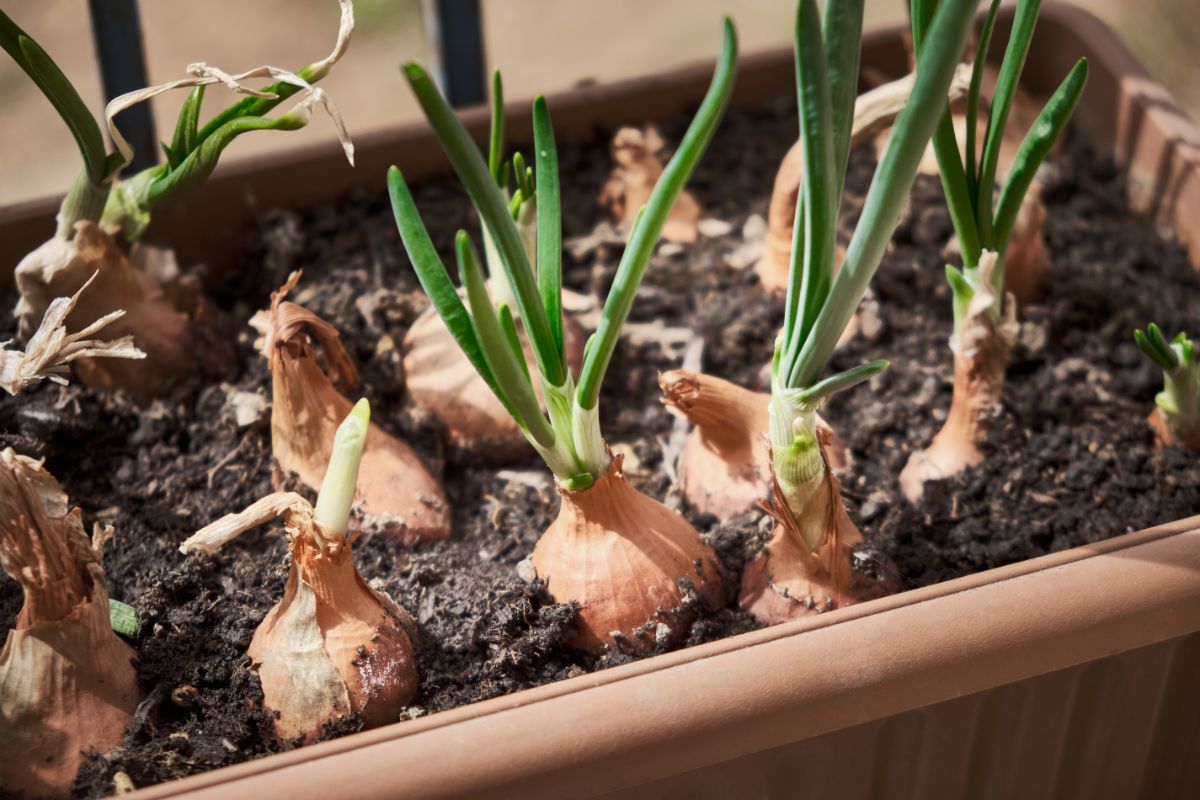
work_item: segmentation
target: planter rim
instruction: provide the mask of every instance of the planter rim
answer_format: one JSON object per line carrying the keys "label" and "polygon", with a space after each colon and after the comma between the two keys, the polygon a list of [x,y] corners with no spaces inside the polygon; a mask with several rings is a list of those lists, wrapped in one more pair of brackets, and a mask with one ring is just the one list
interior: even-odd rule
{"label": "planter rim", "polygon": [[[1113,585],[1120,557],[1160,563],[1162,545],[1168,545],[1175,577],[1174,587],[1131,585],[1119,592],[1141,630],[1123,647],[1103,652],[1107,655],[1171,638],[1195,627],[1200,618],[1200,598],[1192,588],[1200,577],[1200,515],[840,609],[828,613],[738,635],[541,686],[295,750],[149,787],[134,794],[136,798],[217,796],[213,790],[249,778],[282,779],[294,797],[321,797],[321,791],[304,791],[320,761],[358,750],[369,750],[426,734],[442,733],[446,743],[458,740],[449,729],[467,722],[498,731],[513,727],[495,719],[507,711],[530,710],[587,691],[625,684],[619,693],[625,700],[641,694],[639,685],[679,666],[699,666],[761,646],[787,642],[799,646],[799,641],[820,631],[847,632],[851,626],[873,620],[882,624],[885,612],[909,611],[957,597],[958,612],[970,609],[963,624],[938,631],[943,650],[953,649],[956,643],[969,647],[970,638],[959,638],[978,616],[979,608],[971,608],[983,593],[1014,581],[1023,581],[1023,593],[1067,583]],[[1151,602],[1174,590],[1180,606],[1155,630],[1146,626],[1146,615],[1162,612]],[[1041,628],[1044,636],[1061,635],[1064,624],[1043,619],[1016,626],[1009,633],[1022,639]],[[587,741],[598,723],[575,719],[567,727]],[[452,796],[464,787],[443,794],[435,785],[420,784],[429,796]],[[1082,655],[1075,661],[1057,660],[1052,669],[1062,669],[1091,659]],[[869,682],[878,684],[894,666],[884,663]],[[511,752],[523,744],[496,740],[496,750]],[[713,666],[713,672],[747,678],[737,670]],[[293,778],[289,773],[301,767],[306,777]],[[886,714],[870,713],[857,721],[868,721]],[[825,731],[816,730],[795,736],[793,741]],[[730,686],[731,696],[746,687]],[[1032,675],[1050,671],[1035,667]],[[994,606],[995,597],[983,601]]]}

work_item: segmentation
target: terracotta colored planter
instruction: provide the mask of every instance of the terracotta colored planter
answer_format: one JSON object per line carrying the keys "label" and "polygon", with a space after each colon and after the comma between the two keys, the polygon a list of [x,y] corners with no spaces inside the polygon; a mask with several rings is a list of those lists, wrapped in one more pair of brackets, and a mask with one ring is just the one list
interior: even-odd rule
{"label": "terracotta colored planter", "polygon": [[[1197,796],[1200,780],[1200,516],[795,622],[139,791],[133,797],[361,798],[485,796],[548,798],[618,795],[622,797],[827,797],[1112,798]],[[1081,53],[1092,61],[1093,72],[1076,117],[1130,169],[1130,202],[1186,244],[1200,267],[1200,135],[1101,22],[1077,9],[1047,5],[1025,70],[1030,88],[1046,92]],[[345,170],[334,147],[231,166],[193,197],[157,213],[154,231],[176,244],[183,261],[220,265],[237,253],[257,208],[330,201],[358,182],[381,187],[385,165],[396,160],[411,178],[446,168],[432,138],[420,125],[358,139],[360,169]],[[697,101],[710,71],[703,66],[618,85],[589,88],[551,99],[560,135],[588,135],[596,126],[661,119]],[[10,264],[49,232],[56,200],[0,210],[0,258]],[[751,103],[792,85],[791,50],[747,58],[739,69],[737,102]],[[905,58],[899,29],[868,35],[862,62],[882,75],[900,74]],[[528,104],[510,107],[515,139],[528,136]],[[486,113],[479,109],[466,114],[477,132],[486,129]],[[188,217],[207,221],[203,231],[188,227]]]}

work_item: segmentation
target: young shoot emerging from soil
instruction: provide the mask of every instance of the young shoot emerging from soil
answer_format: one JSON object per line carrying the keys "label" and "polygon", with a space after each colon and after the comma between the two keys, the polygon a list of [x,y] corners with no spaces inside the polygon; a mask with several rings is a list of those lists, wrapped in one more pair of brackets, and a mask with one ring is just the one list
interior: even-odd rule
{"label": "young shoot emerging from soil", "polygon": [[[954,331],[949,343],[954,356],[954,379],[951,409],[944,425],[927,449],[913,453],[900,478],[905,495],[914,503],[922,497],[925,481],[948,478],[984,460],[979,445],[994,406],[1000,402],[1009,352],[1016,335],[1016,303],[1006,290],[1006,257],[1024,199],[1038,169],[1066,125],[1087,81],[1087,61],[1081,58],[1052,95],[1023,140],[996,201],[996,173],[1007,122],[1037,20],[1041,0],[1019,0],[988,118],[981,153],[976,138],[980,85],[1000,1],[992,0],[976,52],[966,110],[965,165],[961,156],[948,104],[932,140],[943,187],[962,253],[963,269],[945,266],[953,301]],[[929,26],[936,7],[947,0],[912,0],[912,26],[915,51],[933,42]],[[1012,276],[1025,285],[1035,280],[1028,276]],[[1021,265],[1034,263],[1023,257]]]}
{"label": "young shoot emerging from soil", "polygon": [[[561,284],[561,228],[557,156],[550,116],[544,98],[535,99],[533,110],[536,215],[536,274],[503,192],[469,136],[419,64],[406,64],[405,74],[479,214],[512,291],[512,300],[494,304],[469,235],[460,230],[456,242],[457,265],[468,303],[464,306],[426,231],[400,170],[390,169],[387,180],[397,223],[410,259],[428,296],[467,357],[553,472],[562,498],[560,514],[538,543],[531,561],[556,601],[576,603],[580,610],[576,647],[596,653],[610,646],[638,653],[685,638],[697,602],[721,605],[723,591],[714,555],[684,518],[632,488],[621,471],[621,459],[611,457],[599,428],[599,390],[642,277],[672,205],[705,150],[727,106],[735,71],[736,39],[732,21],[725,20],[723,46],[709,91],[633,228],[595,334],[588,340],[577,384],[565,360]],[[513,312],[517,312],[536,359],[536,370],[527,368]],[[535,380],[542,390],[544,410],[535,390]]]}
{"label": "young shoot emerging from soil", "polygon": [[363,451],[368,443],[369,405],[361,399],[339,427],[315,508],[297,494],[280,492],[263,498],[241,512],[223,517],[190,537],[180,548],[183,553],[214,552],[239,534],[282,516],[293,558],[283,599],[264,617],[247,650],[257,667],[267,710],[273,714],[276,734],[284,745],[313,742],[353,713],[366,728],[394,722],[415,694],[420,682],[411,637],[415,627],[412,618],[388,597],[371,589],[356,570],[347,533]]}
{"label": "young shoot emerging from soil", "polygon": [[[404,338],[405,385],[416,406],[441,421],[452,444],[493,463],[506,463],[531,456],[530,446],[514,418],[466,356],[434,306],[423,311]],[[537,271],[537,196],[535,172],[519,151],[506,161],[503,152],[504,131],[503,84],[498,70],[493,77],[491,131],[489,139],[488,170],[508,205],[531,268]],[[483,235],[485,261],[488,273],[488,291],[505,303],[517,321],[521,315],[506,277],[499,250],[485,228]],[[562,342],[565,361],[571,370],[577,371],[582,363],[584,333],[570,312],[562,310]],[[518,335],[527,369],[536,369],[536,358],[526,335]],[[541,397],[541,385],[534,385],[535,392]]]}
{"label": "young shoot emerging from soil", "polygon": [[1156,407],[1148,419],[1162,445],[1178,445],[1200,451],[1200,358],[1192,340],[1182,331],[1169,343],[1156,324],[1150,323],[1145,331],[1136,330],[1134,335],[1139,349],[1163,371],[1164,389],[1156,397]]}
{"label": "young shoot emerging from soil", "polygon": [[[215,326],[219,315],[209,306],[195,281],[180,277],[171,252],[138,244],[127,255],[117,236],[134,243],[149,224],[152,207],[201,185],[212,172],[225,148],[240,135],[253,130],[296,130],[307,126],[315,106],[325,108],[336,124],[348,159],[353,163],[353,150],[336,109],[324,92],[311,85],[325,76],[345,53],[353,26],[352,0],[339,0],[341,19],[337,42],[330,55],[294,73],[267,65],[234,75],[203,63],[189,65],[187,77],[120,96],[108,103],[104,119],[118,151],[108,154],[99,125],[64,74],[38,44],[0,11],[0,45],[52,103],[76,140],[85,164],[61,204],[55,236],[25,257],[16,268],[18,337],[29,341],[55,299],[76,296],[85,283],[98,276],[65,320],[64,331],[74,335],[107,317],[106,340],[132,336],[144,360],[97,360],[98,351],[71,363],[82,382],[95,387],[123,387],[144,404],[163,392],[172,382],[200,371],[217,371],[232,355],[227,341]],[[189,88],[170,144],[163,145],[167,160],[125,179],[117,176],[134,155],[112,120],[123,110],[164,92]],[[218,83],[249,97],[224,109],[202,126],[199,122],[205,86]],[[299,95],[294,107],[274,118],[264,116],[292,95]],[[276,82],[260,90],[247,86],[247,80],[270,79]],[[119,319],[108,316],[119,309],[127,312]]]}

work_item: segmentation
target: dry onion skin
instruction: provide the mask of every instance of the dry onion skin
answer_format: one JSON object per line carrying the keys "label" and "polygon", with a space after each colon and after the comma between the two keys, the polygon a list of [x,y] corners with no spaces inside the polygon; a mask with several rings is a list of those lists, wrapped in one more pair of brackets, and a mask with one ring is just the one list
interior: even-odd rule
{"label": "dry onion skin", "polygon": [[[614,167],[600,194],[599,204],[608,209],[614,222],[627,230],[631,228],[639,211],[648,201],[664,170],[659,153],[666,145],[656,127],[648,125],[643,128],[622,127],[614,134],[611,149]],[[703,215],[703,209],[693,195],[685,189],[679,193],[662,229],[662,239],[682,244],[693,244],[698,238],[698,224]]]}
{"label": "dry onion skin", "polygon": [[[468,360],[435,310],[431,307],[419,316],[403,339],[405,386],[416,407],[439,421],[452,445],[493,464],[513,463],[532,456],[534,452],[515,421]],[[575,371],[581,366],[585,333],[570,313],[563,317],[564,344],[568,362]],[[536,369],[535,357],[523,331],[520,338],[529,369]],[[534,388],[541,395],[540,385]]]}
{"label": "dry onion skin", "polygon": [[[684,370],[670,370],[659,375],[663,403],[671,412],[684,418],[692,425],[677,464],[679,483],[684,497],[695,510],[726,522],[763,504],[771,494],[771,457],[768,437],[770,394],[750,390],[711,375]],[[828,441],[827,452],[832,470],[840,470],[846,466],[845,447],[834,432],[819,417],[816,424]]]}
{"label": "dry onion skin", "polygon": [[900,475],[901,488],[908,499],[915,503],[922,498],[926,481],[948,478],[982,462],[984,457],[980,447],[1001,400],[1009,353],[1019,328],[1015,318],[1016,302],[1011,298],[1004,304],[1005,316],[997,320],[994,314],[996,304],[990,290],[992,283],[990,277],[996,258],[995,253],[985,252],[981,260],[983,281],[958,322],[957,334],[951,343],[954,360],[954,380],[951,407],[945,422],[928,447],[913,453]]}
{"label": "dry onion skin", "polygon": [[112,632],[101,557],[103,545],[113,530],[97,528],[91,540],[85,534],[79,509],[69,509],[66,494],[40,463],[6,448],[0,454],[0,566],[23,587],[24,603],[0,653],[0,780],[7,789],[33,797],[67,797],[76,773],[91,752],[104,752],[119,744],[141,698],[132,659],[135,652]]}
{"label": "dry onion skin", "polygon": [[[170,297],[165,287],[146,270],[134,265],[113,236],[94,223],[84,220],[76,223],[72,238],[54,237],[26,256],[16,268],[15,277],[20,296],[16,310],[19,337],[28,341],[56,298],[79,296],[64,322],[66,331],[75,333],[92,328],[99,320],[110,320],[103,330],[104,341],[122,341],[128,336],[146,358],[139,360],[81,357],[72,364],[82,383],[94,388],[123,388],[140,404],[146,404],[188,375],[217,371],[230,358],[233,349],[220,334],[217,315],[201,293],[182,292]],[[158,256],[153,249],[138,247],[133,255],[144,260]],[[123,316],[112,315],[123,310]]]}
{"label": "dry onion skin", "polygon": [[241,533],[282,517],[291,552],[291,566],[283,598],[268,612],[247,649],[258,671],[266,710],[273,715],[276,736],[286,745],[311,744],[353,713],[368,728],[394,722],[418,690],[419,676],[412,640],[416,627],[410,615],[385,595],[369,587],[354,566],[351,541],[345,533],[364,444],[370,450],[366,401],[360,401],[341,426],[316,508],[296,493],[278,492],[261,499],[243,511],[225,516],[191,536],[180,548],[183,553],[214,552]]}
{"label": "dry onion skin", "polygon": [[[272,294],[271,308],[263,326],[262,348],[272,374],[273,401],[271,419],[273,454],[283,472],[294,472],[305,485],[317,489],[324,474],[338,425],[349,414],[352,403],[338,389],[353,389],[358,377],[334,327],[308,310],[284,300],[301,276],[295,272],[280,290]],[[412,448],[371,423],[359,488],[364,529],[381,532],[405,544],[446,538],[449,534],[450,514],[442,488]],[[318,358],[318,352],[324,356],[324,368]]]}
{"label": "dry onion skin", "polygon": [[538,541],[531,558],[537,574],[558,601],[578,604],[577,635],[569,643],[577,649],[597,653],[608,649],[624,652],[641,653],[681,644],[701,606],[717,608],[724,604],[724,590],[713,552],[683,517],[635,489],[623,475],[620,456],[612,459],[604,475],[589,488],[578,492],[558,487],[562,502],[558,516]]}
{"label": "dry onion skin", "polygon": [[[736,57],[736,37],[731,21],[725,20],[723,49],[707,96],[635,223],[594,335],[586,345],[578,379],[566,356],[562,282],[561,221],[556,144],[546,99],[538,96],[532,104],[536,177],[514,156],[511,167],[518,177],[516,191],[509,197],[498,145],[498,102],[494,108],[491,156],[488,163],[421,65],[405,64],[405,76],[483,222],[491,281],[487,280],[469,233],[459,230],[455,250],[461,286],[456,286],[431,241],[404,177],[396,166],[388,171],[388,186],[397,225],[411,263],[429,299],[461,350],[554,475],[562,501],[558,516],[539,541],[532,556],[533,571],[557,602],[575,604],[578,613],[572,646],[597,655],[610,651],[641,653],[681,643],[701,606],[719,606],[725,594],[715,555],[684,518],[634,488],[622,473],[621,458],[613,459],[600,430],[600,388],[644,272],[675,201],[710,140],[729,100]],[[529,239],[530,227],[521,225],[521,198],[536,184],[536,241]],[[515,323],[518,318],[536,359],[531,369]]]}

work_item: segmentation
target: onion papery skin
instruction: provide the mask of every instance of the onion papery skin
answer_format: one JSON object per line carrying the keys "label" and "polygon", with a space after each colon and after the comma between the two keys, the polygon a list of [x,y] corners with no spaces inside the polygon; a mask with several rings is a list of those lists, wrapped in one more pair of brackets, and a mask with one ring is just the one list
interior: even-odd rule
{"label": "onion papery skin", "polygon": [[621,457],[616,457],[596,484],[581,492],[560,489],[562,503],[558,517],[537,543],[531,560],[556,602],[578,605],[577,636],[569,642],[574,647],[597,655],[607,649],[636,654],[678,645],[685,639],[701,604],[714,608],[722,606],[725,592],[714,553],[683,517],[633,488],[621,471]]}

